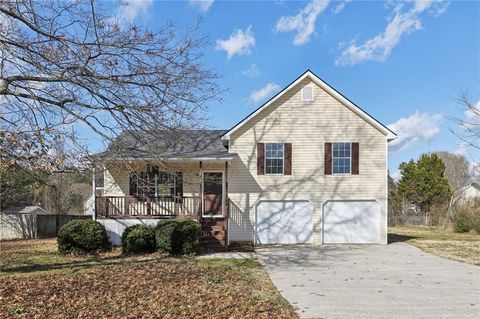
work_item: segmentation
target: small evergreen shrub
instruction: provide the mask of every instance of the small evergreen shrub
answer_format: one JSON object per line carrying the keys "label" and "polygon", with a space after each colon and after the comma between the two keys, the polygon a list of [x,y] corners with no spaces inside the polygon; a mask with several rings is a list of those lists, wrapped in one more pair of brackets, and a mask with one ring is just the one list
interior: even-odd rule
{"label": "small evergreen shrub", "polygon": [[59,252],[63,254],[72,253],[76,254],[89,253],[94,253],[100,251],[110,250],[111,246],[104,226],[98,222],[93,220],[74,220],[67,223],[60,228],[57,239],[58,248]]}
{"label": "small evergreen shrub", "polygon": [[460,233],[468,232],[470,229],[470,222],[469,217],[467,213],[463,211],[459,211],[453,218],[454,224],[453,224],[455,232]]}
{"label": "small evergreen shrub", "polygon": [[158,250],[172,255],[188,255],[197,254],[200,244],[201,224],[193,220],[171,220],[166,220],[168,221],[159,222],[156,228],[156,238]]}
{"label": "small evergreen shrub", "polygon": [[156,251],[155,226],[150,225],[138,224],[126,228],[123,233],[121,238],[122,246],[122,251],[125,253],[150,253]]}
{"label": "small evergreen shrub", "polygon": [[173,256],[173,244],[174,230],[177,226],[178,221],[173,219],[168,220],[159,222],[156,227],[156,237],[157,249],[161,252],[167,253]]}

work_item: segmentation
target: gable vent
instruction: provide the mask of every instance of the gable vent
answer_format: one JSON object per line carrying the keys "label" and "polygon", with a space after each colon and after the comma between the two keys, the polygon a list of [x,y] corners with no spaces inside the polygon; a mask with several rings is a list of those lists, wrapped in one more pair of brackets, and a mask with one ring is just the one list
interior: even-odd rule
{"label": "gable vent", "polygon": [[314,86],[312,85],[306,85],[308,86],[304,86],[301,91],[301,100],[304,101],[313,101],[314,99]]}

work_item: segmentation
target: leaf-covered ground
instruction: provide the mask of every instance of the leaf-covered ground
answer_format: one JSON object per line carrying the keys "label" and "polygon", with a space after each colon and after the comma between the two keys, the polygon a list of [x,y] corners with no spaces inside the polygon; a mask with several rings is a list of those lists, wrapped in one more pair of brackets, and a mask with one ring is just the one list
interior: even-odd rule
{"label": "leaf-covered ground", "polygon": [[54,252],[55,241],[27,241],[1,243],[2,276],[0,276],[0,318],[192,318],[296,318],[295,311],[281,296],[271,282],[266,272],[256,261],[227,259],[219,260],[188,258],[168,258],[156,254],[134,257],[122,257],[118,251],[95,257],[63,257]]}
{"label": "leaf-covered ground", "polygon": [[407,242],[427,252],[441,257],[468,263],[480,266],[480,235],[472,232],[468,233],[456,233],[433,227],[417,226],[389,227],[389,242],[402,241]]}

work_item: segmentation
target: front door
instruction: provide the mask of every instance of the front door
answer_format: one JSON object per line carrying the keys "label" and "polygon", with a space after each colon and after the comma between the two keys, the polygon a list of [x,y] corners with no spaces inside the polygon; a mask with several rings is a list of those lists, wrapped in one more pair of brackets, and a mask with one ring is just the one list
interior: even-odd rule
{"label": "front door", "polygon": [[223,216],[223,172],[203,172],[203,216]]}

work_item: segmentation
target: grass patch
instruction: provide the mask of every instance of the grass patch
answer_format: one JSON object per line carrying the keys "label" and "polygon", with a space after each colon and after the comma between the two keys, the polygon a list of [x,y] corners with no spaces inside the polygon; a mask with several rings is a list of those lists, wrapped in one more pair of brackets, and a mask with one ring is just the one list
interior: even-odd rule
{"label": "grass patch", "polygon": [[480,235],[473,233],[456,233],[432,227],[418,226],[389,227],[389,242],[407,242],[425,251],[438,256],[450,259],[468,263],[476,265],[480,265]]}
{"label": "grass patch", "polygon": [[105,317],[200,318],[297,318],[294,309],[277,291],[264,268],[257,261],[242,259],[210,259],[189,257],[181,258],[171,258],[157,253],[145,255],[123,256],[119,249],[94,256],[65,256],[56,254],[56,240],[28,240],[30,241],[1,242],[0,257],[2,263],[0,281],[0,317],[13,316],[17,318],[67,318],[73,313],[78,317],[87,318]]}

